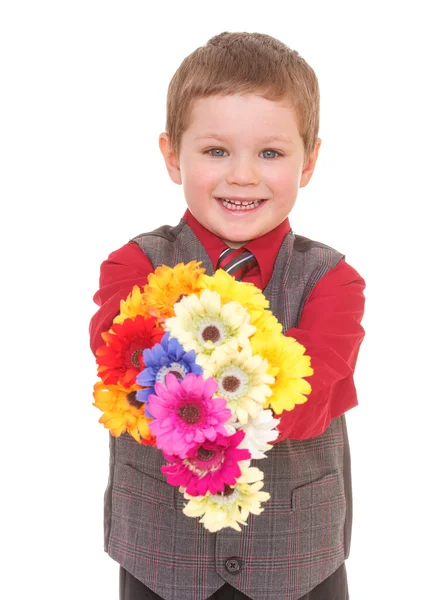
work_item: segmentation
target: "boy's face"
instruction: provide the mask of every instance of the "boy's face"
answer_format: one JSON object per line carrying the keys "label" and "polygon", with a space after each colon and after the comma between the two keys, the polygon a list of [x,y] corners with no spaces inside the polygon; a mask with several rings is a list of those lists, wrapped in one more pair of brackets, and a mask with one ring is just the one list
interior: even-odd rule
{"label": "boy's face", "polygon": [[304,166],[304,145],[298,130],[294,108],[282,102],[268,100],[254,94],[246,95],[214,96],[195,100],[189,126],[182,136],[180,154],[178,158],[173,153],[166,133],[160,134],[160,147],[165,159],[169,174],[174,182],[183,185],[186,201],[190,211],[201,224],[233,247],[237,247],[272,230],[286,218],[294,206],[299,188],[305,186],[311,178],[317,158],[321,140],[318,141],[311,157]]}

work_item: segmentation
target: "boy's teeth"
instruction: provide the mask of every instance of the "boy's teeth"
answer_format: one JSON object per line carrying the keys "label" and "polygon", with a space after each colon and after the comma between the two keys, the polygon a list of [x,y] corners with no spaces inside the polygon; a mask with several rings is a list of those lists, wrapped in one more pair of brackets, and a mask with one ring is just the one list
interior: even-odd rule
{"label": "boy's teeth", "polygon": [[223,205],[228,208],[234,210],[250,210],[255,208],[260,205],[260,200],[249,202],[246,201],[242,202],[231,200],[225,198],[221,198]]}

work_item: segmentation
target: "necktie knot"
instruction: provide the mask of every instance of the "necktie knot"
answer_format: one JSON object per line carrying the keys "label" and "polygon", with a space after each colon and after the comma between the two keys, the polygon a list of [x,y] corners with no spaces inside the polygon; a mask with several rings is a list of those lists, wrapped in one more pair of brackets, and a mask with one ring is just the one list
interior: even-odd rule
{"label": "necktie knot", "polygon": [[226,248],[220,255],[218,261],[217,269],[222,269],[237,280],[241,280],[246,273],[257,264],[256,259],[252,253],[243,248],[236,249]]}

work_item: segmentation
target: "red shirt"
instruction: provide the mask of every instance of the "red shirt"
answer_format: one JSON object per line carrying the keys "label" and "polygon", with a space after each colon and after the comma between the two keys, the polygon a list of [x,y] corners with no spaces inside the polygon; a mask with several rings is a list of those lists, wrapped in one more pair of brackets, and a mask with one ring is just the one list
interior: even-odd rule
{"label": "red shirt", "polygon": [[[283,413],[278,427],[280,434],[276,443],[286,438],[305,439],[322,434],[330,424],[332,418],[339,416],[358,404],[353,376],[360,346],[366,333],[360,323],[364,313],[365,298],[364,294],[365,282],[355,269],[342,260],[320,279],[310,293],[304,306],[298,327],[289,329],[285,335],[293,337],[306,348],[306,354],[310,356],[314,374],[307,379],[313,387],[307,402]],[[111,254],[101,265],[100,287],[92,299],[100,307],[91,320],[90,327],[91,348],[94,354],[103,343],[100,333],[109,330],[113,320],[120,310],[120,300],[126,298],[134,285],[142,286],[146,284],[148,275],[154,270],[151,262],[135,242],[130,242]],[[278,252],[285,236],[290,230],[289,219],[285,220],[272,231],[244,245],[256,258],[258,262],[242,279],[253,283],[260,289],[265,288],[269,281]],[[203,245],[215,268],[221,251],[228,247],[221,239],[205,228],[187,210],[183,217]]]}

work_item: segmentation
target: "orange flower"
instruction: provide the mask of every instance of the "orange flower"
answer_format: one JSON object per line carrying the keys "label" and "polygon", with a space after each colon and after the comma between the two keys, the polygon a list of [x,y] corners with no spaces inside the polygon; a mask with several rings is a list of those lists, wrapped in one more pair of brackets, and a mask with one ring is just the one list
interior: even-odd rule
{"label": "orange flower", "polygon": [[159,327],[155,318],[146,318],[142,316],[138,316],[133,319],[127,319],[121,324],[113,324],[110,332],[102,333],[102,337],[107,344],[97,349],[96,354],[96,361],[98,365],[98,374],[105,384],[119,384],[126,388],[135,383],[137,375],[145,368],[142,355],[144,349],[149,348],[160,342],[164,334],[164,330]]}
{"label": "orange flower", "polygon": [[92,404],[104,413],[98,421],[103,424],[105,428],[109,429],[113,436],[118,437],[127,431],[137,442],[155,446],[155,437],[151,435],[148,424],[152,421],[144,415],[144,404],[136,400],[136,391],[141,389],[139,385],[134,385],[127,389],[114,385],[106,385],[102,382],[95,383],[93,396],[96,402]]}
{"label": "orange flower", "polygon": [[200,276],[204,273],[205,269],[199,267],[201,262],[192,261],[186,264],[180,263],[173,268],[163,265],[157,268],[154,273],[151,273],[148,278],[148,283],[144,289],[144,305],[148,306],[151,313],[162,320],[175,315],[173,307],[176,302],[180,300],[182,296],[198,293],[202,288],[200,281]]}

